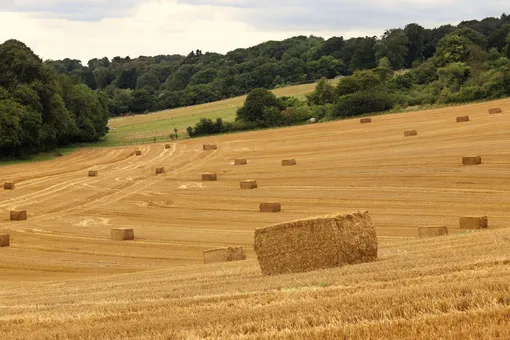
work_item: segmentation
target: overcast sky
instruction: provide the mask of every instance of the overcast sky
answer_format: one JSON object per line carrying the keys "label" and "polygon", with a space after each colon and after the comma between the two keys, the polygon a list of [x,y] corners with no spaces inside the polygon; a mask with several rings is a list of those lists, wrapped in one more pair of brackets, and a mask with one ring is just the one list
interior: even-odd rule
{"label": "overcast sky", "polygon": [[0,42],[13,38],[23,41],[44,59],[76,58],[85,62],[94,57],[132,56],[166,54],[185,54],[194,49],[223,53],[239,47],[248,47],[267,40],[279,40],[296,35],[317,35],[328,38],[334,35],[347,37],[371,35],[380,36],[386,28],[402,27],[411,22],[415,22],[429,28],[448,23],[456,24],[464,19],[481,19],[488,16],[499,16],[509,8],[507,0],[300,0],[0,0]]}

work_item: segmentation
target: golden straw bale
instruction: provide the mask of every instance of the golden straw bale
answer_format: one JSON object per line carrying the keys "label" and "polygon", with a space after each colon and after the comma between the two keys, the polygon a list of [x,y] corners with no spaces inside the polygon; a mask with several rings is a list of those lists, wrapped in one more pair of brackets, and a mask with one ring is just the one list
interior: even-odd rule
{"label": "golden straw bale", "polygon": [[234,165],[247,165],[247,159],[235,159],[234,161]]}
{"label": "golden straw bale", "polygon": [[206,173],[202,174],[202,181],[217,181],[217,174],[215,173]]}
{"label": "golden straw bale", "polygon": [[141,156],[142,155],[142,151],[140,150],[136,150],[135,153],[136,156]]}
{"label": "golden straw bale", "polygon": [[361,118],[360,121],[361,124],[371,123],[372,121],[372,119],[370,118]]}
{"label": "golden straw bale", "polygon": [[4,185],[4,190],[14,190],[15,186],[16,185],[12,182],[5,182]]}
{"label": "golden straw bale", "polygon": [[10,220],[13,221],[20,221],[27,220],[27,212],[26,210],[23,210],[19,211],[10,211]]}
{"label": "golden straw bale", "polygon": [[419,238],[434,237],[446,235],[448,235],[448,230],[446,226],[425,226],[423,227],[419,227],[418,230]]}
{"label": "golden straw bale", "polygon": [[257,184],[256,180],[244,180],[240,182],[240,185],[241,189],[256,189],[258,187]]}
{"label": "golden straw bale", "polygon": [[416,136],[417,135],[417,131],[415,130],[408,130],[410,131],[405,131],[404,134],[405,138],[406,137]]}
{"label": "golden straw bale", "polygon": [[165,147],[165,149],[170,149],[171,147],[171,145],[170,144],[166,144]]}
{"label": "golden straw bale", "polygon": [[282,160],[282,166],[292,166],[297,164],[296,160],[294,159],[285,159],[287,160]]}
{"label": "golden straw bale", "polygon": [[8,234],[0,234],[0,247],[9,247],[10,245],[10,235]]}
{"label": "golden straw bale", "polygon": [[221,248],[203,251],[204,263],[209,263],[228,262],[246,260],[246,255],[244,249],[241,247],[224,247],[226,248]]}
{"label": "golden straw bale", "polygon": [[495,114],[502,113],[502,109],[500,108],[492,108],[490,109],[489,110],[489,114]]}
{"label": "golden straw bale", "polygon": [[203,150],[217,150],[217,145],[211,144],[207,144],[203,145]]}
{"label": "golden straw bale", "polygon": [[165,168],[163,167],[156,167],[155,169],[155,173],[158,174],[164,174],[165,172]]}
{"label": "golden straw bale", "polygon": [[98,171],[96,170],[92,170],[88,172],[88,176],[91,177],[97,177],[98,175]]}
{"label": "golden straw bale", "polygon": [[482,161],[481,156],[467,156],[462,158],[462,164],[465,165],[477,165],[482,164]]}
{"label": "golden straw bale", "polygon": [[279,203],[261,203],[259,207],[261,213],[262,212],[280,212],[281,210],[281,204]]}
{"label": "golden straw bale", "polygon": [[256,229],[254,246],[262,272],[267,275],[309,271],[346,265],[373,261],[377,260],[377,241],[376,232],[368,211],[348,214],[339,214],[293,221]]}
{"label": "golden straw bale", "polygon": [[467,116],[460,116],[456,118],[456,122],[458,123],[463,122],[469,122],[470,120],[469,116],[465,115]]}
{"label": "golden straw bale", "polygon": [[134,240],[134,230],[132,229],[128,229],[119,228],[115,229],[111,229],[111,240],[117,241]]}
{"label": "golden straw bale", "polygon": [[460,220],[460,228],[463,229],[484,229],[488,228],[488,218],[487,216],[483,216],[477,217],[469,216],[471,217],[461,217]]}

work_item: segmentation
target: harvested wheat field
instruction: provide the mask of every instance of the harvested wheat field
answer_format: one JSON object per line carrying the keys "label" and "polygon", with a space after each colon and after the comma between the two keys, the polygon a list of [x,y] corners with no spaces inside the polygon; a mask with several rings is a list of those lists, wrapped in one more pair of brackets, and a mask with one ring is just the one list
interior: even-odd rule
{"label": "harvested wheat field", "polygon": [[[141,145],[142,156],[135,156],[132,148],[84,149],[51,161],[0,167],[0,182],[13,181],[17,190],[0,190],[0,234],[10,234],[10,246],[0,248],[0,339],[358,339],[510,339],[510,139],[510,99],[500,101],[411,113],[378,116],[376,124],[360,125],[359,119],[174,142],[168,150],[163,144]],[[255,229],[295,220],[367,210],[377,231],[377,261],[309,272],[263,276],[253,248]],[[203,252],[214,248],[243,246],[247,261],[204,264]],[[489,228],[480,230],[460,229],[460,216],[488,216]],[[417,228],[429,225],[447,226],[448,236],[418,239]],[[119,242],[111,240],[111,229],[135,229],[135,241]],[[279,202],[286,208],[277,214],[261,214],[256,207],[262,202]],[[481,155],[483,164],[465,167],[460,160],[466,155]],[[28,210],[28,221],[9,221],[9,211]],[[257,190],[240,190],[239,182],[251,178],[258,180]],[[200,173],[216,172],[222,181],[201,182]],[[298,158],[299,166],[282,168],[281,159]],[[404,138],[402,132],[411,126],[420,132],[415,138]],[[455,117],[468,114],[473,120],[468,124],[456,124]],[[249,166],[233,166],[232,159],[249,158]],[[488,109],[501,106],[503,114],[488,115]],[[218,144],[218,150],[203,151],[203,144]],[[166,173],[154,176],[155,166],[164,166]],[[98,177],[83,176],[91,169],[99,171]]]}

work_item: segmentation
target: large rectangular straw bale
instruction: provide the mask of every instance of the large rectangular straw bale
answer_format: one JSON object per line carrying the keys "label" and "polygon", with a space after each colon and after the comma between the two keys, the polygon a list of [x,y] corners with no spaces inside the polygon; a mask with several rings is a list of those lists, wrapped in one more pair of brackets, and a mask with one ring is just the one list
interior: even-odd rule
{"label": "large rectangular straw bale", "polygon": [[320,269],[373,261],[377,260],[377,239],[375,229],[368,212],[357,212],[350,214],[338,214],[277,224],[272,226],[256,229],[254,246],[262,272],[267,275],[308,271]]}
{"label": "large rectangular straw bale", "polygon": [[282,166],[292,166],[297,164],[296,160],[294,159],[285,159],[287,160],[282,160]]}
{"label": "large rectangular straw bale", "polygon": [[228,262],[246,260],[246,255],[242,247],[227,247],[225,248],[221,248],[203,251],[204,263],[209,263]]}
{"label": "large rectangular straw bale", "polygon": [[134,230],[132,229],[116,228],[118,229],[111,229],[111,239],[115,241],[119,241],[134,240]]}
{"label": "large rectangular straw bale", "polygon": [[5,182],[4,185],[4,190],[14,190],[15,186],[16,185],[12,182]]}
{"label": "large rectangular straw bale", "polygon": [[170,144],[166,144],[165,147],[165,149],[170,149],[171,147],[171,145]]}
{"label": "large rectangular straw bale", "polygon": [[488,228],[488,218],[487,216],[483,216],[477,217],[470,216],[468,217],[461,217],[459,222],[460,224],[460,228],[463,229],[484,229]]}
{"label": "large rectangular straw bale", "polygon": [[163,167],[156,167],[155,169],[155,173],[158,174],[164,174],[165,172],[165,168]]}
{"label": "large rectangular straw bale", "polygon": [[136,150],[135,153],[136,156],[141,156],[142,155],[142,151],[140,150]]}
{"label": "large rectangular straw bale", "polygon": [[257,184],[256,180],[244,180],[240,182],[240,188],[243,189],[255,189],[258,187]]}
{"label": "large rectangular straw bale", "polygon": [[489,114],[495,114],[502,113],[502,109],[500,108],[492,108],[490,109],[489,110]]}
{"label": "large rectangular straw bale", "polygon": [[415,130],[408,130],[410,131],[405,131],[404,134],[405,138],[406,137],[416,136],[417,135],[417,131]]}
{"label": "large rectangular straw bale", "polygon": [[419,227],[418,230],[419,238],[434,237],[446,235],[448,235],[448,230],[446,226],[425,226],[423,227]]}
{"label": "large rectangular straw bale", "polygon": [[247,159],[235,159],[234,161],[234,165],[247,165]]}
{"label": "large rectangular straw bale", "polygon": [[217,150],[217,145],[211,144],[207,144],[203,145],[203,150]]}
{"label": "large rectangular straw bale", "polygon": [[215,173],[206,173],[202,174],[202,181],[217,181],[217,174]]}
{"label": "large rectangular straw bale", "polygon": [[371,123],[372,121],[372,119],[370,118],[361,118],[360,121],[361,124]]}
{"label": "large rectangular straw bale", "polygon": [[0,247],[9,247],[10,245],[10,235],[8,234],[0,234]]}
{"label": "large rectangular straw bale", "polygon": [[481,156],[465,156],[467,157],[463,157],[462,160],[463,165],[477,165],[482,164],[482,161]]}
{"label": "large rectangular straw bale", "polygon": [[92,170],[88,172],[88,176],[91,177],[97,177],[98,175],[98,171],[96,170]]}
{"label": "large rectangular straw bale", "polygon": [[261,213],[262,212],[280,212],[281,210],[281,204],[279,203],[261,203],[259,207]]}
{"label": "large rectangular straw bale", "polygon": [[19,211],[10,211],[10,220],[13,221],[20,221],[27,220],[27,212],[26,210],[23,210]]}
{"label": "large rectangular straw bale", "polygon": [[469,122],[470,120],[469,116],[465,115],[467,116],[460,116],[456,118],[456,122],[458,123],[463,122]]}

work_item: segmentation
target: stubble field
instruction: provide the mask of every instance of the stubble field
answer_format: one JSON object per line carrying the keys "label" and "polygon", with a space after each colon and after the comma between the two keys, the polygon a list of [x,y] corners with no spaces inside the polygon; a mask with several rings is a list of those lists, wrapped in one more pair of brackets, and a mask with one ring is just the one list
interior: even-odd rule
{"label": "stubble field", "polygon": [[[174,142],[168,150],[161,144],[141,145],[142,156],[132,155],[136,147],[86,149],[46,162],[0,167],[0,181],[16,181],[15,191],[0,191],[0,232],[11,233],[12,246],[0,249],[0,339],[258,339],[263,338],[286,339],[510,339],[510,113],[488,114],[488,109],[495,106],[510,112],[510,99],[494,102],[419,112],[374,117],[370,125],[351,120]],[[349,212],[368,209],[377,230],[380,256],[377,262],[300,274],[262,276],[253,251],[253,229],[279,222],[337,212]],[[202,265],[202,250],[231,245],[246,247],[248,261]],[[488,215],[490,230],[472,231],[459,229],[459,216]],[[426,225],[447,225],[449,236],[418,240],[417,227]],[[135,228],[135,242],[109,241],[111,228]],[[281,213],[259,213],[258,208],[261,202],[281,202]],[[8,222],[9,210],[27,209],[28,221]],[[461,158],[468,155],[481,155],[484,164],[463,167]],[[256,178],[259,189],[241,191],[238,181]],[[217,172],[218,182],[201,182],[201,173]],[[281,159],[296,158],[297,166],[281,167]],[[202,151],[202,144],[217,143],[218,151]],[[249,165],[233,166],[234,158],[247,158]],[[469,115],[471,122],[455,123],[456,116]],[[417,129],[418,136],[404,138],[404,130]],[[167,173],[155,176],[154,169],[163,165]],[[88,170],[99,170],[99,177],[87,177]]]}

